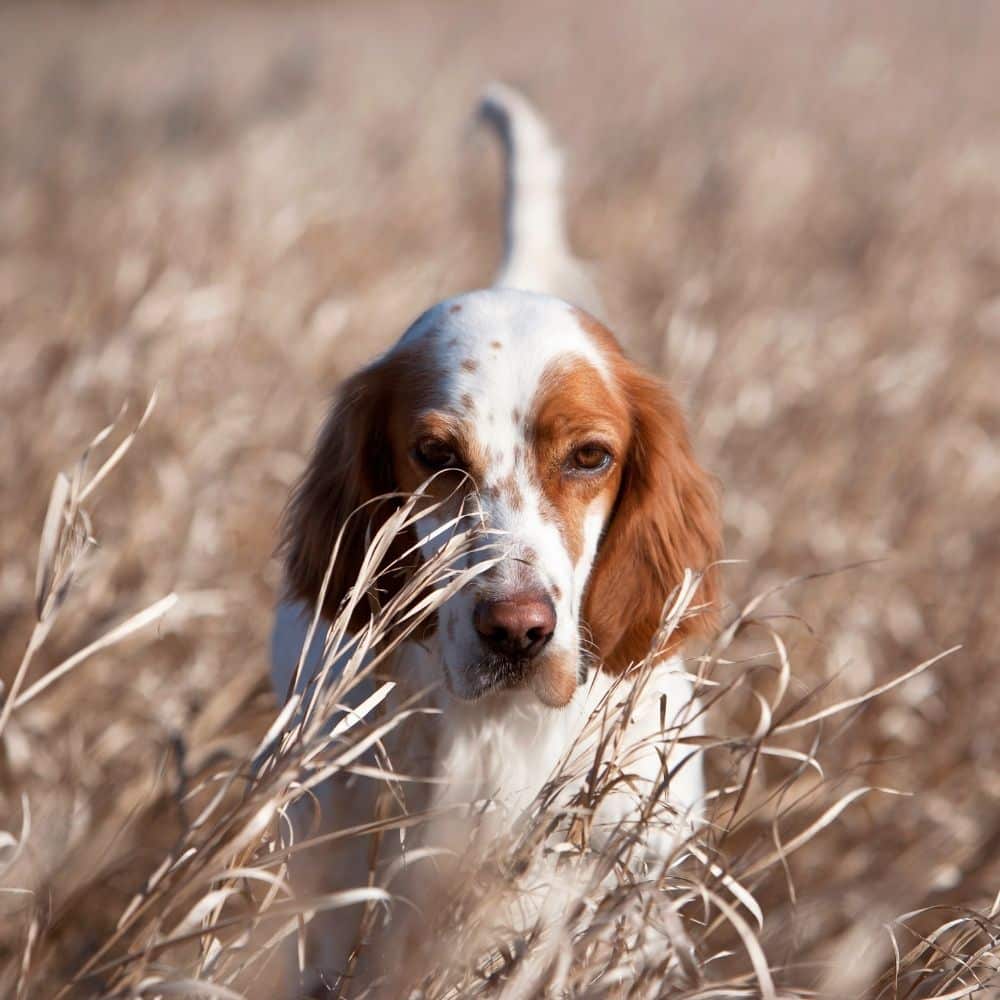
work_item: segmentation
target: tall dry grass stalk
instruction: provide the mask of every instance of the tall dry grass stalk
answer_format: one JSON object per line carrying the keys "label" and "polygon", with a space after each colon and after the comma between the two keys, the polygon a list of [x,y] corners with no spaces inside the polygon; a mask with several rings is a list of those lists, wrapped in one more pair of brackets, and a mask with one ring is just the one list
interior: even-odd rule
{"label": "tall dry grass stalk", "polygon": [[[2,834],[5,919],[19,928],[1,985],[5,995],[66,997],[257,996],[263,971],[277,967],[319,911],[366,906],[370,917],[355,960],[392,973],[394,995],[451,998],[470,996],[711,997],[956,997],[980,995],[998,976],[1000,895],[987,913],[948,908],[895,915],[877,908],[832,945],[828,959],[801,968],[792,953],[779,963],[767,954],[763,935],[776,933],[759,893],[764,886],[785,880],[795,896],[788,863],[865,796],[897,794],[844,775],[826,775],[819,759],[826,731],[872,699],[922,674],[951,649],[858,696],[821,706],[818,690],[799,690],[782,631],[762,613],[768,593],[747,602],[692,665],[698,694],[679,724],[660,733],[662,759],[677,742],[694,745],[716,777],[701,822],[690,826],[664,807],[672,777],[666,765],[637,822],[622,823],[592,846],[589,821],[602,798],[630,779],[618,750],[632,703],[642,695],[644,674],[688,609],[698,580],[690,574],[669,604],[647,660],[631,669],[629,695],[608,694],[531,807],[499,838],[456,861],[464,873],[434,910],[420,915],[425,932],[401,953],[401,917],[412,904],[393,890],[398,862],[384,884],[373,884],[366,871],[333,892],[306,898],[291,885],[288,866],[301,851],[342,839],[416,835],[433,815],[407,809],[399,783],[434,777],[396,774],[387,744],[411,715],[430,711],[417,696],[380,713],[394,682],[382,679],[356,709],[343,708],[360,682],[381,676],[394,651],[456,590],[491,563],[455,570],[456,558],[490,543],[478,529],[455,522],[439,551],[359,633],[346,632],[357,602],[385,570],[391,540],[415,523],[422,496],[409,497],[372,540],[356,587],[330,631],[318,680],[293,693],[255,748],[243,757],[207,762],[180,797],[189,820],[115,921],[114,926],[58,989],[52,976],[61,919],[23,861],[33,853],[30,796],[23,795],[20,825]],[[127,619],[25,687],[31,662],[67,601],[93,538],[85,506],[135,437],[130,433],[91,477],[87,460],[114,430],[108,427],[89,447],[70,477],[57,477],[44,527],[38,562],[38,624],[4,703],[3,724],[91,655],[156,620],[172,606],[173,594]],[[306,835],[288,816],[293,803],[308,803],[323,780],[349,774],[387,785],[395,807],[363,824]],[[687,736],[683,726],[697,712],[716,722],[741,715],[726,705],[749,698],[757,713],[751,725]],[[76,894],[100,896],[104,871],[79,872]],[[643,854],[643,842],[659,834],[676,846],[654,863]],[[366,995],[388,979],[385,972],[363,990],[345,979],[347,994]],[[740,645],[755,630],[767,647],[749,652]],[[462,822],[471,827],[490,803],[475,803]],[[403,858],[419,867],[434,851],[418,849]],[[567,800],[560,789],[586,775],[578,793]],[[782,766],[763,782],[760,764],[767,759]]]}

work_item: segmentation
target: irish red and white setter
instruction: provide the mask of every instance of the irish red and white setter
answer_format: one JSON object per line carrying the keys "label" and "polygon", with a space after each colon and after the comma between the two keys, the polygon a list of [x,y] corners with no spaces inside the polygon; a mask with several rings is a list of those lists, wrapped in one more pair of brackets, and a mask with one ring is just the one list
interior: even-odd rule
{"label": "irish red and white setter", "polygon": [[[494,287],[449,298],[422,314],[391,349],[342,385],[288,506],[284,529],[287,593],[278,611],[273,648],[275,689],[285,697],[338,535],[343,535],[321,611],[332,620],[357,578],[367,541],[394,503],[365,504],[382,495],[405,495],[424,487],[436,505],[397,546],[428,559],[443,542],[443,526],[460,513],[473,513],[493,544],[465,561],[502,557],[439,608],[431,633],[401,647],[393,669],[414,688],[429,687],[440,713],[433,753],[439,800],[491,799],[510,811],[528,806],[616,678],[647,655],[668,602],[689,569],[702,574],[696,598],[647,676],[630,728],[636,751],[626,758],[636,781],[603,806],[605,823],[626,822],[641,788],[663,773],[660,732],[690,700],[691,684],[678,654],[686,640],[710,630],[716,611],[720,529],[713,484],[695,459],[682,412],[662,381],[630,361],[608,328],[583,306],[600,310],[584,269],[569,252],[562,216],[561,159],[543,122],[518,93],[495,86],[482,105],[507,146],[506,256]],[[666,805],[680,814],[697,814],[704,789],[700,762],[695,756],[673,774]],[[361,822],[370,802],[357,789],[332,793],[327,805],[344,827]],[[402,571],[380,581],[382,605],[406,576]],[[354,625],[360,628],[370,606],[361,600]],[[301,683],[319,663],[316,646]]]}

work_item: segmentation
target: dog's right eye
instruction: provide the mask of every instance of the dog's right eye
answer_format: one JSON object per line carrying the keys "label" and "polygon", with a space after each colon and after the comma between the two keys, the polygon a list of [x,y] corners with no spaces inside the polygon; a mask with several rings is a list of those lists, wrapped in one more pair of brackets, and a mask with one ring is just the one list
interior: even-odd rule
{"label": "dog's right eye", "polygon": [[448,468],[459,468],[461,464],[453,447],[447,442],[432,438],[422,438],[416,444],[413,451],[415,458],[428,469],[437,471]]}

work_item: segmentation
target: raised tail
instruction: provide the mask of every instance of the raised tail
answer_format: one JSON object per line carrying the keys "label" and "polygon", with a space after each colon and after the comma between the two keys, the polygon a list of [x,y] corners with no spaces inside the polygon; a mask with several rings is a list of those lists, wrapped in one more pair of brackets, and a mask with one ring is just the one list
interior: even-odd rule
{"label": "raised tail", "polygon": [[517,91],[501,83],[493,83],[486,89],[479,106],[479,116],[494,128],[502,143],[505,163],[504,226],[504,255],[494,286],[542,292],[568,300],[600,316],[603,310],[599,295],[585,265],[571,251],[565,225],[565,202],[563,182],[563,157],[545,121],[529,101]]}

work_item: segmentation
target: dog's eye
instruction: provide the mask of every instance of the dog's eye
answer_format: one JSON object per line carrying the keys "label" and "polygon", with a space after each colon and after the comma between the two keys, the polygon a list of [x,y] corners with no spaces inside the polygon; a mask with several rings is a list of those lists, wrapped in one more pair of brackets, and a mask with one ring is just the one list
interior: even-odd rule
{"label": "dog's eye", "polygon": [[446,442],[432,438],[421,438],[414,447],[414,455],[419,462],[430,470],[437,470],[460,467],[460,462],[454,448]]}
{"label": "dog's eye", "polygon": [[572,470],[590,473],[602,471],[612,463],[612,456],[608,450],[601,445],[593,443],[588,443],[576,449],[571,456],[568,464]]}

